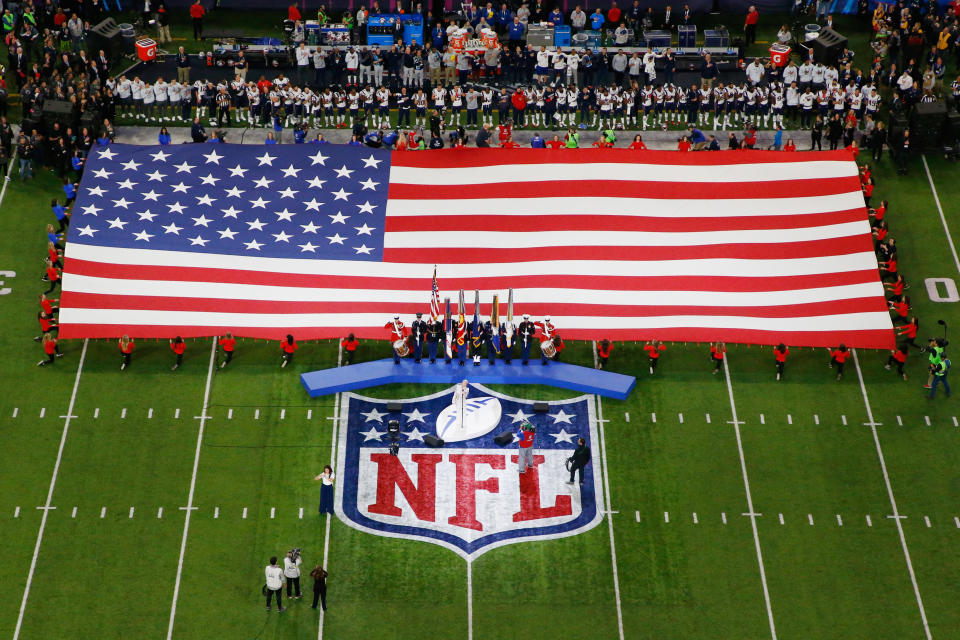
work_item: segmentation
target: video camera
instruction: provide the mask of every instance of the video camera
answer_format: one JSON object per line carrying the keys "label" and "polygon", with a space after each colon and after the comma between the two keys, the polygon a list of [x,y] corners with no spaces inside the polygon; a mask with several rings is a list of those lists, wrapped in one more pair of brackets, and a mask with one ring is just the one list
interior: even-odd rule
{"label": "video camera", "polygon": [[295,562],[301,557],[301,548],[292,548],[288,553],[292,561]]}

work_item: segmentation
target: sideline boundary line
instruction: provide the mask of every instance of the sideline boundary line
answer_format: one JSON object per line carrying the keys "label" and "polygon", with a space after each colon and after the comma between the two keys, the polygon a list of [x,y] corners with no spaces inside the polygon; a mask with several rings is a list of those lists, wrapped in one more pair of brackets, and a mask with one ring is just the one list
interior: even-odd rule
{"label": "sideline boundary line", "polygon": [[[331,453],[330,466],[334,467],[336,460],[336,449],[337,445],[340,419],[340,395],[339,391],[335,396],[334,415],[332,428]],[[326,514],[323,561],[323,569],[327,570],[329,551],[329,542],[332,514]],[[319,614],[318,627],[318,640],[323,640],[323,635],[325,612],[321,607]],[[342,357],[343,353],[342,340],[338,340],[338,350],[337,367],[342,366]]]}
{"label": "sideline boundary line", "polygon": [[[597,407],[597,417],[599,428],[601,455],[603,467],[603,481],[605,505],[606,509],[609,513],[605,514],[608,524],[610,543],[613,580],[616,605],[619,640],[625,640],[622,610],[622,604],[620,590],[614,532],[612,517],[613,512],[610,500],[609,470],[606,453],[604,423],[601,397],[596,395]],[[595,368],[598,362],[596,346],[596,341],[591,341]]]}
{"label": "sideline boundary line", "polygon": [[[51,507],[52,497],[54,492],[71,420],[74,416],[73,411],[89,340],[85,338],[83,345],[62,433],[58,451],[48,490],[45,506],[42,511],[41,521],[29,570],[13,636],[13,640],[18,640],[22,625],[33,577],[35,572],[46,523]],[[2,199],[2,191],[0,191],[0,199]]]}
{"label": "sideline boundary line", "polygon": [[901,521],[905,516],[900,516],[887,469],[870,403],[868,397],[857,355],[857,350],[853,349],[854,362],[857,373],[871,431],[892,510],[892,515],[890,519],[894,521],[900,540],[913,589],[919,610],[922,623],[927,640],[932,640],[932,636],[905,537]]}
{"label": "sideline boundary line", "polygon": [[932,193],[947,239],[958,273],[960,273],[960,256],[959,258],[943,211],[939,197],[933,181],[925,155],[921,155],[921,157]]}
{"label": "sideline boundary line", "polygon": [[748,511],[745,515],[749,517],[751,524],[767,613],[771,636],[773,640],[777,640],[777,636],[772,607],[761,548],[756,520],[757,514],[754,509],[739,424],[734,398],[728,363],[728,358],[726,354],[723,360],[726,381],[740,461],[746,496]]}
{"label": "sideline boundary line", "polygon": [[166,640],[172,640],[176,612],[190,522],[192,513],[195,509],[193,504],[204,430],[206,421],[209,417],[207,413],[213,372],[216,358],[217,336],[212,337],[210,357],[201,414],[199,418],[200,423],[198,431],[197,441],[187,504],[182,538],[167,633]]}

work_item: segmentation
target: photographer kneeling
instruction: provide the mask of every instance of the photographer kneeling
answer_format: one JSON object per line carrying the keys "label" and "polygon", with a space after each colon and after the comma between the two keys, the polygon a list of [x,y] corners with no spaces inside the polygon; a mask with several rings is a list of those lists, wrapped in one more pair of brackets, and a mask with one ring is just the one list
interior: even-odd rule
{"label": "photographer kneeling", "polygon": [[300,582],[300,567],[302,562],[299,548],[295,548],[287,552],[284,562],[284,568],[283,573],[286,580],[288,599],[294,597],[298,599],[302,597]]}

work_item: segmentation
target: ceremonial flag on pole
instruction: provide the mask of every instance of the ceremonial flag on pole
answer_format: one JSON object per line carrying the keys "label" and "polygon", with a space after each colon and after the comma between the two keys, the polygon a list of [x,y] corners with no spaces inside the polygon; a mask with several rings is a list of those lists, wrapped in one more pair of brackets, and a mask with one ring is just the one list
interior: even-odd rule
{"label": "ceremonial flag on pole", "polygon": [[[114,144],[90,152],[69,228],[61,295],[60,336],[65,338],[206,336],[230,331],[237,336],[279,338],[291,332],[298,338],[381,337],[383,324],[395,313],[411,315],[422,308],[422,285],[435,264],[445,264],[445,287],[481,290],[484,299],[513,287],[533,318],[549,314],[566,339],[721,341],[793,345],[893,348],[894,338],[855,162],[848,151],[793,153],[742,150],[735,154],[685,154],[664,151],[570,150],[557,157],[520,150],[473,149],[468,155],[449,149],[420,154],[337,145],[181,145],[161,147]],[[432,320],[441,316],[435,275],[430,299]],[[477,313],[491,313],[488,302]]]}
{"label": "ceremonial flag on pole", "polygon": [[445,344],[446,358],[448,359],[452,358],[452,341],[453,337],[452,332],[452,326],[451,303],[449,298],[445,298],[445,311],[444,324]]}
{"label": "ceremonial flag on pole", "polygon": [[456,342],[458,350],[466,348],[466,321],[465,314],[464,293],[461,288],[459,298],[459,305],[458,309],[459,313],[457,328],[457,333]]}
{"label": "ceremonial flag on pole", "polygon": [[500,333],[499,308],[498,295],[495,294],[493,297],[491,317],[492,335],[491,339],[494,349],[497,353],[501,353]]}
{"label": "ceremonial flag on pole", "polygon": [[479,309],[480,305],[479,290],[475,290],[475,295],[474,314],[471,327],[471,337],[474,349],[479,349],[483,342],[482,330],[479,317]]}
{"label": "ceremonial flag on pole", "polygon": [[430,322],[435,323],[440,317],[441,312],[440,307],[440,301],[438,284],[437,279],[437,266],[434,264],[434,269],[432,283],[432,289],[430,305]]}

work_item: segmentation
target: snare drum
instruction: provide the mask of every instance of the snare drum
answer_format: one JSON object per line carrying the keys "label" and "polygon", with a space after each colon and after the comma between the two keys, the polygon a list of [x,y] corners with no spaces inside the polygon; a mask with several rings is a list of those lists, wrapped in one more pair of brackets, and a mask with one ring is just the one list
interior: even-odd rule
{"label": "snare drum", "polygon": [[548,358],[553,358],[556,354],[556,348],[554,344],[552,339],[541,341],[541,350],[542,354]]}
{"label": "snare drum", "polygon": [[392,345],[394,350],[398,356],[402,357],[406,357],[410,353],[410,349],[405,339],[397,339]]}

